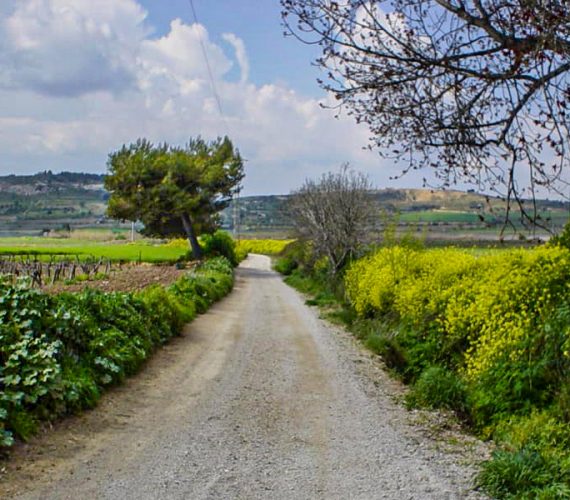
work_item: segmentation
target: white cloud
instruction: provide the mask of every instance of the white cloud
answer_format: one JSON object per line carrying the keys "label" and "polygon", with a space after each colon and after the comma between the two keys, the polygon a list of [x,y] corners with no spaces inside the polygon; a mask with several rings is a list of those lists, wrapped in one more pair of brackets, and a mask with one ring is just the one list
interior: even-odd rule
{"label": "white cloud", "polygon": [[239,64],[241,72],[241,77],[240,79],[241,83],[246,83],[249,78],[249,70],[250,72],[249,62],[245,45],[242,39],[231,33],[227,33],[222,36],[224,40],[231,44],[235,51],[236,58]]}
{"label": "white cloud", "polygon": [[[255,85],[248,82],[249,64],[245,43],[231,32],[222,36],[234,49],[230,55],[211,40],[205,27],[198,24],[188,25],[178,19],[172,21],[168,34],[154,39],[145,23],[146,12],[133,0],[18,0],[0,25],[0,48],[6,48],[0,58],[0,101],[8,103],[0,113],[0,144],[11,170],[52,168],[77,170],[98,168],[103,171],[108,152],[140,137],[180,144],[197,135],[209,138],[229,134],[247,160],[245,193],[283,193],[299,186],[305,177],[312,177],[348,161],[361,170],[376,171],[379,160],[375,154],[361,151],[367,140],[367,129],[355,126],[351,118],[335,120],[332,112],[321,109],[317,100],[306,98],[282,84]],[[199,41],[205,45],[224,114],[221,118],[212,90]],[[229,75],[236,62],[242,73],[238,82]],[[7,168],[6,159],[0,170]]]}
{"label": "white cloud", "polygon": [[144,25],[146,13],[134,0],[34,0],[7,0],[13,7],[1,23],[0,47],[2,51],[0,58],[0,85],[10,88],[25,88],[42,94],[56,96],[78,96],[87,92],[106,91],[121,91],[135,84],[134,63],[141,41],[149,34]]}
{"label": "white cloud", "polygon": [[220,79],[232,68],[232,61],[228,59],[220,47],[210,42],[207,31],[201,24],[186,25],[179,18],[171,22],[169,33],[160,39],[143,41],[138,59],[140,81],[149,85],[151,80],[167,80],[175,82],[179,85],[197,80],[206,81],[209,77],[200,43],[204,43],[213,76],[216,80]]}

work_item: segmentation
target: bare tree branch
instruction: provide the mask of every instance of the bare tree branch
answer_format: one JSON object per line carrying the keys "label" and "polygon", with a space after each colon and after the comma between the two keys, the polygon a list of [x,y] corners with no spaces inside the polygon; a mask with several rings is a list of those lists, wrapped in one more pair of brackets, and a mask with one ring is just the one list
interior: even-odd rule
{"label": "bare tree branch", "polygon": [[[321,45],[322,55],[316,62],[327,77],[321,83],[357,121],[368,125],[373,135],[371,146],[383,156],[406,162],[405,171],[431,167],[443,187],[459,182],[473,182],[481,188],[494,190],[514,201],[534,196],[537,189],[546,188],[567,196],[570,132],[570,2],[554,0],[282,0],[285,29],[299,39]],[[524,210],[524,217],[536,221],[536,215]],[[523,176],[513,174],[518,171],[528,172]]]}
{"label": "bare tree branch", "polygon": [[367,177],[350,169],[348,164],[344,164],[338,173],[329,173],[322,176],[318,181],[307,180],[299,190],[293,193],[290,204],[291,215],[300,238],[311,241],[317,258],[324,257],[328,259],[332,274],[338,273],[356,253],[361,245],[366,241],[374,205],[371,195],[372,185]]}

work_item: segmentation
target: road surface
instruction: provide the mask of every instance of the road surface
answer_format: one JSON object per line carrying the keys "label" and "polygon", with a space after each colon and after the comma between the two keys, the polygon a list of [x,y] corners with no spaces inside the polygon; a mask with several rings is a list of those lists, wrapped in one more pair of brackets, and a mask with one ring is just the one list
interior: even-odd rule
{"label": "road surface", "polygon": [[425,430],[410,424],[410,414],[391,397],[395,383],[381,371],[375,361],[339,330],[328,326],[270,268],[268,257],[252,255],[239,268],[233,293],[187,327],[183,336],[162,349],[137,377],[105,396],[97,409],[63,423],[33,443],[17,451],[0,491],[5,496],[30,499],[299,499],[452,499],[481,498],[470,485],[474,470],[462,454],[450,454],[426,436]]}

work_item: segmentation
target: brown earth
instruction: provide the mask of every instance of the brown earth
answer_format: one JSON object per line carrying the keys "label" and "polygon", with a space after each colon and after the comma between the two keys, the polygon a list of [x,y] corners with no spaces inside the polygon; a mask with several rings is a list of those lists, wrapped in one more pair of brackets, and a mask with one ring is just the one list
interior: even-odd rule
{"label": "brown earth", "polygon": [[174,266],[144,264],[130,264],[117,267],[112,270],[107,278],[98,280],[92,280],[69,284],[65,284],[61,282],[44,288],[44,290],[50,293],[69,292],[79,292],[87,288],[95,289],[107,292],[116,292],[137,291],[154,284],[165,285],[169,285],[176,281],[185,271],[184,269],[179,269]]}

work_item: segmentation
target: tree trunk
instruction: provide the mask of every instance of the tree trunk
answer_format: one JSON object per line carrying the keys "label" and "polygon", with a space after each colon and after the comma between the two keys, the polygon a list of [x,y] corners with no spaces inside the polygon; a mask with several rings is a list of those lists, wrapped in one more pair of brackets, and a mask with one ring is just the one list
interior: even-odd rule
{"label": "tree trunk", "polygon": [[183,226],[187,236],[190,246],[192,250],[192,254],[194,259],[199,260],[203,257],[203,254],[193,227],[192,222],[190,218],[187,214],[182,214],[182,220]]}

